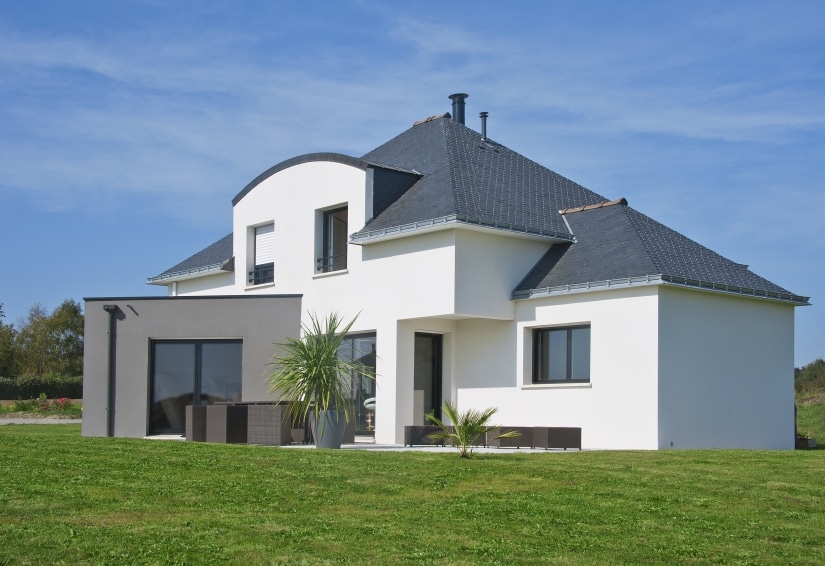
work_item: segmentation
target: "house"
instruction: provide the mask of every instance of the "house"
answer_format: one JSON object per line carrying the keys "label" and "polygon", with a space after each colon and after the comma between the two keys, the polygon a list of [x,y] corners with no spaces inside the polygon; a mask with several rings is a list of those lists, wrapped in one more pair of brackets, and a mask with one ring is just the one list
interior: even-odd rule
{"label": "house", "polygon": [[626,200],[604,197],[487,138],[483,112],[481,134],[464,125],[464,95],[453,95],[453,112],[425,119],[360,158],[332,153],[303,154],[278,164],[256,177],[232,199],[233,233],[147,281],[168,288],[168,297],[87,299],[86,368],[84,434],[136,436],[181,430],[183,404],[229,400],[265,400],[272,345],[297,332],[309,313],[339,312],[347,319],[359,315],[345,353],[375,363],[377,382],[354,378],[358,434],[373,434],[378,443],[402,443],[404,425],[423,424],[425,414],[451,399],[460,409],[498,407],[497,421],[507,425],[581,427],[583,448],[640,449],[725,447],[791,449],[794,445],[793,349],[794,307],[808,304],[808,298],[793,294],[631,208]]}

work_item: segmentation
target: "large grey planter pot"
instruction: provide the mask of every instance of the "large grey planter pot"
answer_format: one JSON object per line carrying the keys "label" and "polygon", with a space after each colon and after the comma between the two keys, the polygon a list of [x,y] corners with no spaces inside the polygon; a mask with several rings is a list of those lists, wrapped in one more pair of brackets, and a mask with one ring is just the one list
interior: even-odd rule
{"label": "large grey planter pot", "polygon": [[333,410],[331,411],[320,411],[317,420],[314,411],[310,416],[310,421],[315,444],[317,448],[340,449],[342,444],[346,428],[346,416],[344,410]]}

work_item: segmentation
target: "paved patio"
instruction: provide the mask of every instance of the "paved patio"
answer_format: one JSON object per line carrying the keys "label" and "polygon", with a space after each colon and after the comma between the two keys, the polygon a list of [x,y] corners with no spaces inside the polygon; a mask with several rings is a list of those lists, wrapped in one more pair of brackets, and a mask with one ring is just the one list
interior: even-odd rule
{"label": "paved patio", "polygon": [[0,425],[17,424],[81,424],[82,420],[80,419],[67,419],[45,418],[18,418],[4,419],[0,418]]}

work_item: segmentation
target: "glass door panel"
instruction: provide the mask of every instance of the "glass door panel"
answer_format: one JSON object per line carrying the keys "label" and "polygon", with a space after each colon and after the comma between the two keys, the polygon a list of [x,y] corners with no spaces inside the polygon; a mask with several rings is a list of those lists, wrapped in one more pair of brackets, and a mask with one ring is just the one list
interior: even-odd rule
{"label": "glass door panel", "polygon": [[164,434],[183,433],[185,429],[185,406],[190,405],[212,404],[218,402],[241,402],[242,366],[242,340],[191,340],[171,341],[152,341],[152,353],[150,391],[150,434]]}
{"label": "glass door panel", "polygon": [[195,386],[194,379],[196,368],[195,343],[155,342],[153,346],[153,373],[150,412],[150,430],[154,433],[178,432],[185,430],[185,407],[195,402]]}
{"label": "glass door panel", "polygon": [[238,342],[203,342],[201,346],[200,396],[199,403],[205,405],[217,402],[240,402],[242,385],[242,344]]}
{"label": "glass door panel", "polygon": [[442,394],[442,375],[441,371],[442,365],[442,336],[437,334],[416,333],[414,349],[414,393],[413,397],[414,411],[414,425],[428,424],[424,416],[432,411],[436,417],[441,418]]}

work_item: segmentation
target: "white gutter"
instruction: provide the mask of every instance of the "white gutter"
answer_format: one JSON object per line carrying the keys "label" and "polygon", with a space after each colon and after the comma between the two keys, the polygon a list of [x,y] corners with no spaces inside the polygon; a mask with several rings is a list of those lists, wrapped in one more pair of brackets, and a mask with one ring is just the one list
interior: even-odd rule
{"label": "white gutter", "polygon": [[393,227],[356,233],[350,236],[350,243],[360,245],[393,239],[415,233],[422,233],[460,227],[496,233],[506,232],[515,235],[540,240],[556,242],[571,242],[571,235],[545,231],[531,230],[522,226],[502,225],[460,215],[453,214],[440,217]]}
{"label": "white gutter", "polygon": [[157,285],[167,285],[172,282],[200,277],[213,274],[219,272],[229,272],[234,270],[225,268],[232,261],[230,260],[223,262],[174,272],[166,273],[153,277],[147,278],[147,283]]}
{"label": "white gutter", "polygon": [[675,286],[762,299],[793,303],[800,306],[809,306],[809,297],[798,296],[788,293],[771,292],[684,278],[659,274],[580,283],[560,286],[538,288],[521,291],[514,291],[511,296],[512,300],[519,300],[605,290],[611,289],[655,285],[662,285]]}

